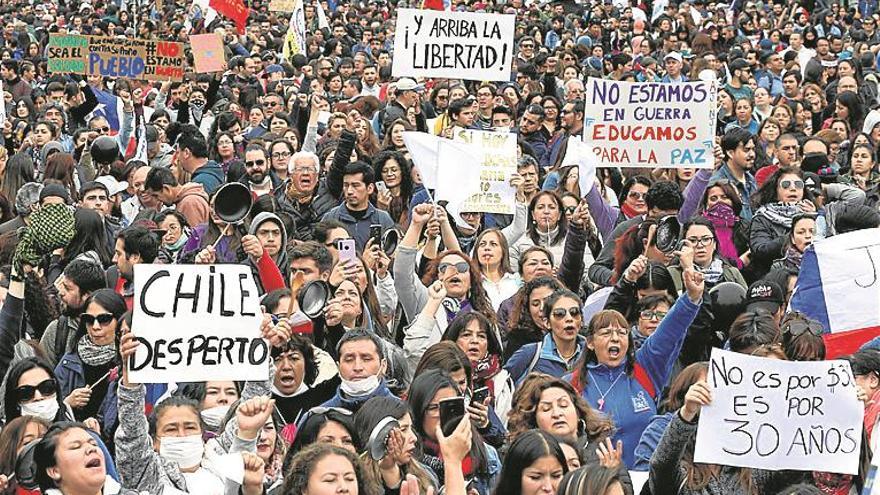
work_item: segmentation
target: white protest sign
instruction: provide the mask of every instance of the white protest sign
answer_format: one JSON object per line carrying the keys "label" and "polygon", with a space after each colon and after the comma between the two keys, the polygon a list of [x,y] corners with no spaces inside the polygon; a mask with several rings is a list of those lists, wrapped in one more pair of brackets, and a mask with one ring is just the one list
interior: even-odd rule
{"label": "white protest sign", "polygon": [[460,216],[462,212],[475,211],[465,208],[472,193],[472,189],[463,185],[480,183],[481,168],[473,165],[480,161],[482,157],[478,148],[463,142],[457,142],[440,138],[438,152],[438,162],[444,165],[437,168],[437,184],[435,195],[436,201],[447,201],[446,208],[458,226],[469,227]]}
{"label": "white protest sign", "polygon": [[258,291],[249,266],[235,264],[193,265],[139,264],[134,267],[135,286],[132,330],[140,344],[129,364],[130,378],[133,383],[160,383],[182,381],[233,380],[267,380],[268,374],[269,344],[259,336],[262,317]]}
{"label": "white protest sign", "polygon": [[394,77],[433,77],[485,81],[510,81],[513,52],[515,15],[408,9],[398,9],[395,34],[392,73]]}
{"label": "white protest sign", "polygon": [[[453,132],[453,141],[471,145],[481,157],[477,163],[468,163],[470,167],[479,169],[478,182],[465,182],[459,177],[449,176],[453,186],[464,190],[470,194],[460,211],[513,214],[515,209],[515,198],[516,190],[509,183],[511,175],[517,172],[517,144],[516,135],[512,133],[474,130],[456,128]],[[451,161],[455,161],[454,157],[450,157],[451,160],[438,160],[438,169],[441,170],[449,165]],[[460,156],[457,161],[463,161]]]}
{"label": "white protest sign", "polygon": [[403,134],[404,143],[411,156],[412,160],[420,175],[424,186],[429,189],[436,189],[437,185],[437,170],[439,149],[442,138],[421,132],[409,131],[405,131]]}
{"label": "white protest sign", "polygon": [[714,168],[714,148],[717,83],[702,81],[679,83],[636,83],[590,78],[586,85],[583,140],[593,149],[603,167],[679,167]]}
{"label": "white protest sign", "polygon": [[848,362],[839,360],[812,362],[791,362],[751,356],[713,348],[707,379],[713,395],[712,403],[702,408],[699,419],[694,457],[694,462],[773,470],[794,470],[858,474],[864,405],[858,400],[855,382]]}
{"label": "white protest sign", "polygon": [[577,139],[568,139],[566,142],[566,151],[560,166],[574,165],[578,167],[578,182],[581,196],[583,197],[587,195],[595,184],[596,176],[596,169],[598,165],[596,156],[592,152],[589,146]]}

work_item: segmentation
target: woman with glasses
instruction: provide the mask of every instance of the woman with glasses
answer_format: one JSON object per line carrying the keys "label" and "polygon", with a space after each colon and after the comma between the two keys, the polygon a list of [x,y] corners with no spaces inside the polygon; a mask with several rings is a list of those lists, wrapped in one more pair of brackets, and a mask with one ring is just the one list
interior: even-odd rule
{"label": "woman with glasses", "polygon": [[561,113],[561,106],[559,100],[554,96],[544,96],[540,105],[543,107],[545,116],[543,125],[551,137],[559,128]]}
{"label": "woman with glasses", "polygon": [[372,164],[375,172],[375,176],[385,187],[378,186],[375,193],[374,203],[378,208],[387,211],[397,225],[406,226],[409,222],[409,210],[414,188],[410,163],[400,152],[391,150],[368,155],[373,157]]}
{"label": "woman with glasses", "polygon": [[674,299],[669,295],[665,293],[661,293],[644,297],[638,300],[635,306],[635,321],[631,321],[631,333],[636,352],[640,348],[647,338],[655,332],[660,323],[665,317],[674,303]]}
{"label": "woman with glasses", "polygon": [[34,416],[49,422],[62,421],[72,421],[74,417],[73,411],[63,400],[63,396],[59,392],[58,382],[54,372],[48,363],[36,357],[30,357],[22,360],[13,365],[6,376],[6,387],[4,397],[5,419],[7,423],[21,416]]}
{"label": "woman with glasses", "polygon": [[549,330],[541,341],[524,345],[509,358],[504,367],[517,384],[521,383],[530,372],[542,372],[559,378],[574,370],[575,364],[586,350],[586,339],[580,334],[583,326],[582,302],[576,294],[563,288],[551,294],[544,301],[543,319]]}
{"label": "woman with glasses", "polygon": [[751,224],[750,233],[751,269],[757,279],[768,272],[773,261],[784,256],[784,249],[794,216],[805,213],[816,213],[816,207],[812,200],[812,193],[805,188],[803,171],[795,167],[782,167],[771,175],[752,198],[754,214]]}
{"label": "woman with glasses", "polygon": [[154,219],[161,232],[164,231],[161,241],[160,255],[169,263],[175,263],[179,261],[182,249],[188,240],[191,230],[184,216],[176,210],[165,210]]}
{"label": "woman with glasses", "polygon": [[637,175],[626,180],[621,189],[619,200],[620,208],[610,205],[600,192],[598,187],[594,187],[587,193],[586,198],[590,213],[603,239],[608,239],[615,227],[622,222],[639,215],[644,215],[647,211],[647,205],[645,198],[652,182],[648,177]]}
{"label": "woman with glasses", "polygon": [[[717,248],[718,242],[713,223],[704,217],[695,217],[682,227],[681,239],[692,249],[694,267],[703,274],[708,289],[722,282],[736,282],[744,288],[748,287],[745,280],[737,268],[731,265],[719,255]],[[680,265],[674,264],[667,268],[673,277],[677,292],[681,292],[684,288],[682,278],[682,269]]]}
{"label": "woman with glasses", "polygon": [[123,298],[111,289],[100,289],[92,294],[85,303],[85,311],[80,317],[80,324],[73,351],[61,357],[55,371],[58,378],[60,392],[65,398],[65,402],[72,407],[76,419],[97,418],[104,432],[111,433],[116,423],[116,381],[118,374],[117,345],[117,335],[126,306]]}
{"label": "woman with glasses", "polygon": [[617,427],[613,440],[623,441],[623,461],[630,470],[635,462],[634,452],[642,433],[656,413],[656,399],[666,385],[686,333],[699,311],[705,285],[702,274],[690,267],[684,273],[686,292],[680,296],[657,328],[636,351],[626,319],[616,310],[604,310],[592,316],[587,331],[586,348],[580,363],[569,380],[591,406],[611,417]]}

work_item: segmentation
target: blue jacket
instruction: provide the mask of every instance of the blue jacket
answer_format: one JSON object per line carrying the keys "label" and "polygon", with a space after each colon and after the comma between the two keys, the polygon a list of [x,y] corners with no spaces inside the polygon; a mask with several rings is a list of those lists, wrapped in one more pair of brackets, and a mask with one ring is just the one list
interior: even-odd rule
{"label": "blue jacket", "polygon": [[192,174],[191,181],[202,185],[206,193],[210,196],[214,194],[225,182],[226,178],[222,168],[215,161],[208,161],[205,165],[199,168]]}
{"label": "blue jacket", "polygon": [[637,471],[649,471],[651,458],[668,426],[676,412],[668,413],[654,416],[642,434],[638,444],[635,449],[635,461],[632,470]]}
{"label": "blue jacket", "polygon": [[[643,432],[657,411],[655,400],[666,385],[681,348],[688,329],[698,313],[700,305],[692,303],[686,293],[681,295],[655,331],[634,354],[636,362],[632,374],[626,374],[626,361],[614,368],[594,362],[587,365],[589,373],[585,380],[575,373],[572,382],[592,408],[600,410],[612,418],[617,429],[612,440],[623,440],[623,456],[626,466],[631,469],[635,462],[634,452]],[[599,401],[604,398],[603,405],[599,408]]]}
{"label": "blue jacket", "polygon": [[373,397],[389,397],[394,396],[388,388],[384,379],[382,379],[378,388],[371,394],[361,397],[350,397],[344,396],[342,391],[338,388],[335,395],[320,406],[324,407],[336,407],[348,410],[355,414],[366,401]]}
{"label": "blue jacket", "polygon": [[552,337],[552,333],[547,332],[540,344],[540,355],[532,370],[528,369],[538,349],[539,343],[526,344],[516,351],[508,360],[504,367],[518,386],[530,371],[544,373],[560,378],[572,371],[574,366],[579,360],[586,346],[586,338],[580,335],[577,336],[577,353],[567,362],[559,355],[556,344]]}
{"label": "blue jacket", "polygon": [[[59,393],[66,398],[75,389],[87,386],[85,379],[83,362],[77,353],[67,353],[60,359],[55,371],[59,386]],[[117,380],[108,383],[107,392],[99,408],[97,418],[101,426],[103,435],[111,435],[115,430],[118,418],[117,409]]]}
{"label": "blue jacket", "polygon": [[362,252],[370,238],[370,226],[373,224],[381,224],[384,232],[396,226],[394,222],[385,210],[378,209],[371,204],[368,205],[365,215],[359,220],[352,216],[344,203],[330,210],[323,216],[322,220],[333,219],[342,223],[346,231],[355,239],[358,252]]}

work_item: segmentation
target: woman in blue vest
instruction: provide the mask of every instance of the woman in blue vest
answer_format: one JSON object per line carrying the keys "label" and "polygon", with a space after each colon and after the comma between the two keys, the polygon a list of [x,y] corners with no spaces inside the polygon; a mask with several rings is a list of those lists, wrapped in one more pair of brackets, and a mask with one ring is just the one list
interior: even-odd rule
{"label": "woman in blue vest", "polygon": [[680,296],[658,327],[636,352],[626,319],[619,312],[612,310],[601,311],[592,317],[587,332],[586,349],[578,368],[571,377],[571,382],[592,407],[611,417],[617,428],[613,441],[623,441],[623,460],[629,469],[634,465],[634,452],[643,431],[657,411],[656,399],[666,384],[673,366],[679,354],[684,338],[700,307],[704,285],[702,275],[690,266],[683,275],[686,292]]}

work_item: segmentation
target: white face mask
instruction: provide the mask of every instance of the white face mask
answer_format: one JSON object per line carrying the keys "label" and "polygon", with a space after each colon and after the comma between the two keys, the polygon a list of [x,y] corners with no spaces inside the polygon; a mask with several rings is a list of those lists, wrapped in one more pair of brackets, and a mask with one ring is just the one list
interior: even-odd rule
{"label": "white face mask", "polygon": [[204,454],[204,444],[201,434],[181,437],[164,437],[160,438],[160,445],[159,452],[162,458],[178,464],[180,468],[185,469],[192,468],[200,464]]}
{"label": "white face mask", "polygon": [[32,416],[40,418],[50,422],[54,422],[60,407],[58,403],[57,399],[54,395],[51,397],[34,402],[20,405],[21,413],[22,416]]}
{"label": "white face mask", "polygon": [[226,416],[229,409],[229,405],[221,405],[206,409],[200,412],[202,419],[209,428],[216,431],[220,426],[221,423]]}
{"label": "white face mask", "polygon": [[355,381],[350,381],[345,379],[341,379],[340,390],[349,396],[356,397],[362,397],[372,393],[380,386],[380,380],[378,375],[372,375],[370,377]]}

